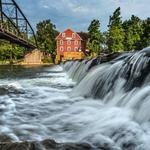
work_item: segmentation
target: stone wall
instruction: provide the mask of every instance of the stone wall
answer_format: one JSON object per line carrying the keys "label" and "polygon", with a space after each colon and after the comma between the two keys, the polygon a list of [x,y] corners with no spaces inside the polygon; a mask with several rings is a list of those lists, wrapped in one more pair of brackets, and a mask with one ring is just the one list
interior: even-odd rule
{"label": "stone wall", "polygon": [[42,64],[43,62],[42,63],[43,56],[44,58],[43,52],[39,51],[41,50],[36,49],[34,50],[33,50],[27,54],[25,55],[24,59],[20,64],[24,65],[25,64]]}

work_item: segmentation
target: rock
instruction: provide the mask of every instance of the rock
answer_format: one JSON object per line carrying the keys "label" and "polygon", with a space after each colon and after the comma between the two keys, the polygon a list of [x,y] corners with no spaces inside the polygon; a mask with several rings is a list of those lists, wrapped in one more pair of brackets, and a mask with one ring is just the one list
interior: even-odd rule
{"label": "rock", "polygon": [[46,149],[47,150],[92,150],[92,148],[89,144],[85,143],[59,143],[61,144],[54,142],[56,141],[50,140],[46,140],[42,142],[42,143]]}
{"label": "rock", "polygon": [[31,147],[33,147],[31,143],[27,142],[23,142],[21,143],[4,143],[0,144],[0,150],[35,150]]}
{"label": "rock", "polygon": [[[8,142],[12,142],[13,140],[10,136],[4,135],[0,135],[0,143]],[[0,148],[0,150],[1,150],[1,149]]]}
{"label": "rock", "polygon": [[93,60],[91,64],[88,69],[88,70],[95,66],[99,64],[105,63],[111,61],[116,58],[122,54],[124,53],[115,52],[117,53],[115,53],[104,55],[100,55],[95,58],[93,58]]}
{"label": "rock", "polygon": [[22,89],[18,89],[12,86],[5,85],[1,85],[3,86],[0,86],[0,95],[4,95],[17,94],[24,94],[25,93]]}
{"label": "rock", "polygon": [[41,142],[42,144],[46,149],[47,150],[52,149],[56,149],[57,145],[57,143],[53,140],[45,140]]}
{"label": "rock", "polygon": [[13,143],[9,142],[1,143],[0,146],[0,150],[92,150],[92,148],[89,144],[85,143],[57,143],[53,140],[43,140],[45,141],[37,142],[29,142],[25,141],[27,142]]}

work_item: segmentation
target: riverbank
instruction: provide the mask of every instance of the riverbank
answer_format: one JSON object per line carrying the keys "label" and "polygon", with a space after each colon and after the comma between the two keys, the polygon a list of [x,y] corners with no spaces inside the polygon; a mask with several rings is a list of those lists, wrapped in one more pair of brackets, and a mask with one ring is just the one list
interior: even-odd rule
{"label": "riverbank", "polygon": [[27,66],[27,65],[30,66],[42,66],[55,65],[54,63],[22,63],[18,62],[20,63],[16,62],[4,61],[0,61],[0,66],[3,65],[14,65]]}

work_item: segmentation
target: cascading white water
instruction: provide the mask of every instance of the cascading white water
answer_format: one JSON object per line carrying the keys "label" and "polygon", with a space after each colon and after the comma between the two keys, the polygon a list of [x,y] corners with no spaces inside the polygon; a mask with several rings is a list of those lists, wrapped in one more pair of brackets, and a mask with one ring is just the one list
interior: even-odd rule
{"label": "cascading white water", "polygon": [[[76,70],[81,73],[77,73],[86,75],[82,80],[73,90],[71,94],[72,97],[82,96],[87,98],[88,97],[95,97],[98,101],[102,102],[103,107],[98,110],[100,114],[98,118],[96,114],[92,114],[93,118],[96,116],[95,123],[88,127],[90,134],[94,135],[96,140],[99,141],[99,137],[97,133],[99,132],[103,135],[110,138],[112,143],[117,143],[121,149],[141,150],[146,149],[146,150],[150,149],[149,143],[150,143],[150,106],[150,61],[150,47],[139,52],[127,54],[125,57],[120,57],[115,60],[95,66],[89,70],[87,74],[82,72],[84,67],[88,68],[88,63],[80,62],[76,62],[80,67]],[[71,62],[67,62],[64,66],[68,66]],[[75,67],[69,69],[73,69],[75,73],[76,72]]]}

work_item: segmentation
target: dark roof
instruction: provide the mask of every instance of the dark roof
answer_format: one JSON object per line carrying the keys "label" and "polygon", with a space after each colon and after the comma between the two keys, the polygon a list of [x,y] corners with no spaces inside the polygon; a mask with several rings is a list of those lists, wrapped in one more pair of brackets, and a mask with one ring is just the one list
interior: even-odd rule
{"label": "dark roof", "polygon": [[77,34],[83,39],[81,40],[87,41],[88,39],[88,33],[82,32],[77,32]]}

